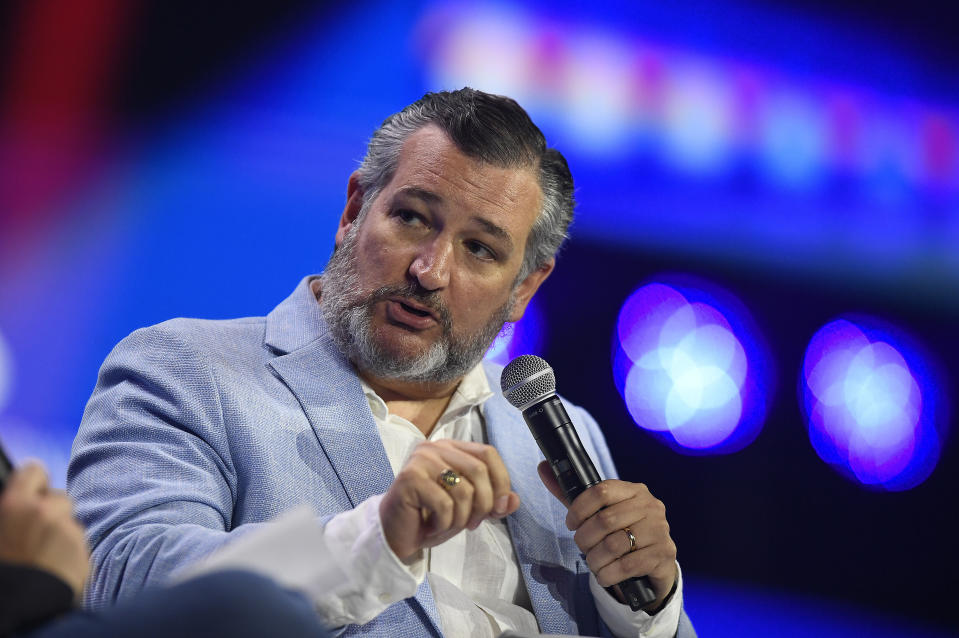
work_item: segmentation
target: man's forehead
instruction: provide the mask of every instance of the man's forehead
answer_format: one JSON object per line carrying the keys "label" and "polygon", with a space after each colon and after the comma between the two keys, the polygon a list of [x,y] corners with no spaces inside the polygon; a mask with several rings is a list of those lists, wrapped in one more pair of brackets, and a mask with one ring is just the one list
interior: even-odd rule
{"label": "man's forehead", "polygon": [[425,125],[407,136],[402,145],[397,170],[422,167],[427,168],[437,168],[451,161],[470,160],[456,146],[447,134],[438,125],[430,123]]}
{"label": "man's forehead", "polygon": [[469,199],[472,204],[484,208],[512,212],[529,209],[535,218],[541,206],[542,195],[534,167],[499,167],[464,154],[441,128],[430,123],[411,134],[404,142],[390,187],[394,190],[421,193],[424,199],[442,201],[459,198]]}

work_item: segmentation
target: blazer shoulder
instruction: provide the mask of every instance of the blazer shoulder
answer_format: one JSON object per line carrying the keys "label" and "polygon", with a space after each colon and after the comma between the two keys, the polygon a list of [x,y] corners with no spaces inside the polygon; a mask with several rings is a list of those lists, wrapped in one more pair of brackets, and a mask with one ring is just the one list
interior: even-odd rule
{"label": "blazer shoulder", "polygon": [[234,370],[244,373],[259,370],[271,355],[264,343],[265,319],[260,317],[223,320],[213,320],[178,318],[135,330],[119,342],[106,357],[101,372],[114,369],[155,370],[166,370],[183,375],[192,370],[206,377],[213,370],[227,371]]}
{"label": "blazer shoulder", "polygon": [[188,318],[176,318],[135,330],[122,340],[117,346],[149,347],[156,346],[174,347],[179,346],[203,352],[216,352],[228,345],[253,342],[262,343],[265,327],[265,317],[249,317],[235,319],[215,320]]}

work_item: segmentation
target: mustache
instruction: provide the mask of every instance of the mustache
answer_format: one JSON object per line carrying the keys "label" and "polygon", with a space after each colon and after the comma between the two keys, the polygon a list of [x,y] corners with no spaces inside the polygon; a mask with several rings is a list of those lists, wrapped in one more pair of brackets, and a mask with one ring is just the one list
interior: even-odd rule
{"label": "mustache", "polygon": [[405,285],[399,286],[383,286],[371,292],[363,304],[370,306],[379,301],[399,297],[414,301],[434,312],[438,317],[445,332],[450,332],[452,328],[451,313],[441,299],[438,291],[430,291],[421,286],[418,282],[412,281]]}

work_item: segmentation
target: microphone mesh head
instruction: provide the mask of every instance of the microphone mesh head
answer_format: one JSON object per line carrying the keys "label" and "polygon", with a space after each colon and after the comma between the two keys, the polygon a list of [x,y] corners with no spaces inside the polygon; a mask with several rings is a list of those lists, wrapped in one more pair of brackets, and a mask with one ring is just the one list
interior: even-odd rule
{"label": "microphone mesh head", "polygon": [[512,360],[504,369],[501,376],[501,387],[507,400],[518,409],[522,409],[540,399],[555,394],[556,384],[554,372],[547,362],[543,359],[534,355],[523,355]]}

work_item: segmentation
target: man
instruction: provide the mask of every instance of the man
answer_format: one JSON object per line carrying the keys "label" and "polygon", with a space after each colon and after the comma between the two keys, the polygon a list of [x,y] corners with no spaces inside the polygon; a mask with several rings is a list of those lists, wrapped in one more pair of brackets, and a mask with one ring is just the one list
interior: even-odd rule
{"label": "man", "polygon": [[305,598],[279,588],[275,583],[251,573],[221,571],[171,588],[149,592],[128,603],[94,615],[73,610],[73,602],[82,590],[89,571],[89,553],[81,525],[73,518],[71,501],[61,491],[50,489],[45,471],[37,464],[29,464],[12,474],[0,493],[0,637],[15,635],[36,638],[80,638],[88,636],[208,636],[214,628],[232,636],[296,636],[320,638],[327,636]]}
{"label": "man", "polygon": [[[536,474],[540,454],[521,417],[497,389],[500,369],[480,362],[505,321],[518,321],[534,293],[550,273],[572,216],[572,180],[566,163],[513,100],[465,89],[428,95],[388,119],[374,135],[362,165],[348,180],[346,205],[336,233],[334,253],[322,277],[309,277],[266,318],[216,322],[177,320],[136,332],[118,345],[105,363],[76,440],[68,480],[95,545],[94,601],[116,600],[248,534],[265,533],[271,516],[305,501],[319,513],[323,543],[337,558],[337,565],[315,565],[315,570],[338,569],[347,576],[337,591],[309,591],[326,623],[356,634],[493,636],[502,631],[667,636],[693,633],[682,609],[680,576],[662,505],[643,486],[610,479],[584,493],[569,508],[548,494]],[[602,587],[648,574],[658,598],[646,611],[633,612]],[[602,435],[587,413],[570,405],[573,422],[604,477],[616,475]],[[309,542],[295,551],[299,563],[311,564]],[[560,495],[546,471],[546,487]]]}

